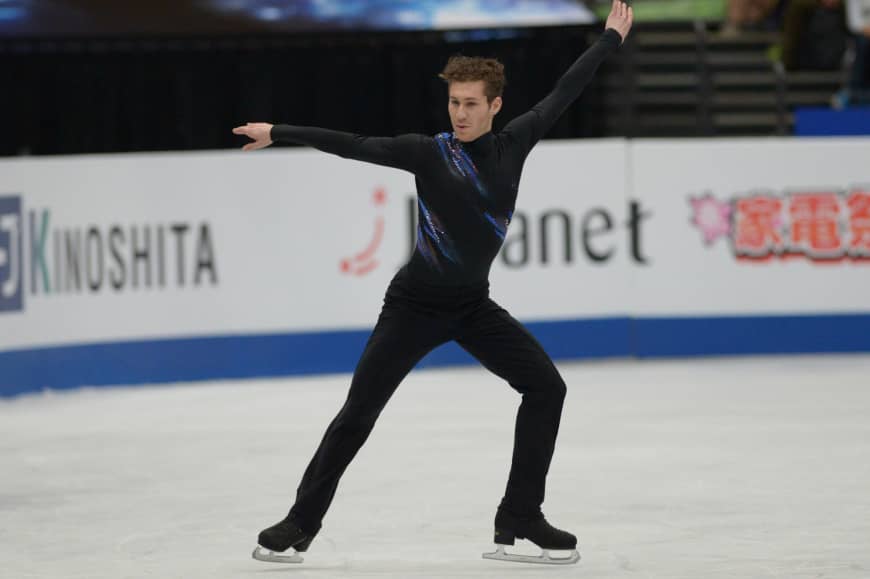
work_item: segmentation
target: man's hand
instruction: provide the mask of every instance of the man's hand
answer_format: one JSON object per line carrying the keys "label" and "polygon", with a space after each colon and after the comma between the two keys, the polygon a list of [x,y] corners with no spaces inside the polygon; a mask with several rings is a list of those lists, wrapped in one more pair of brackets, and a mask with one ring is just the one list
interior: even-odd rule
{"label": "man's hand", "polygon": [[233,133],[237,135],[245,135],[254,141],[243,146],[242,151],[251,151],[264,148],[270,146],[273,142],[270,135],[273,125],[268,123],[247,123],[246,125],[237,127],[233,129]]}
{"label": "man's hand", "polygon": [[632,25],[633,19],[633,10],[624,2],[620,0],[613,0],[612,9],[606,21],[605,29],[613,29],[620,34],[623,40],[625,40]]}

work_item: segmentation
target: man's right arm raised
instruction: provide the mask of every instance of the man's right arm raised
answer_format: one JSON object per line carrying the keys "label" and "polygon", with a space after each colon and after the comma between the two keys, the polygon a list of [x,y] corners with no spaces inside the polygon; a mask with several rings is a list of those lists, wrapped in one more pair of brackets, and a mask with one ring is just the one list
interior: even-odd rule
{"label": "man's right arm raised", "polygon": [[585,51],[559,80],[551,92],[529,111],[515,118],[503,128],[503,132],[513,137],[521,146],[526,154],[556,122],[568,107],[576,100],[591,81],[598,68],[610,54],[620,46],[630,30],[633,20],[633,11],[623,0],[613,0],[611,12],[607,19],[604,32],[596,43]]}
{"label": "man's right arm raised", "polygon": [[413,173],[417,173],[429,144],[426,136],[417,134],[408,134],[395,137],[371,137],[327,129],[283,124],[273,125],[266,123],[249,123],[232,130],[235,134],[247,136],[254,140],[242,148],[247,151],[267,147],[276,141],[307,145],[338,156],[400,169]]}

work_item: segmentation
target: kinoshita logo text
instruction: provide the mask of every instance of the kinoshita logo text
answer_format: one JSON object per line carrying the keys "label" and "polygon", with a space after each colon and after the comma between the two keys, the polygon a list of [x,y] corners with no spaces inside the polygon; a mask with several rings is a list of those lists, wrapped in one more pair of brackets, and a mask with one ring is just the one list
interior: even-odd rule
{"label": "kinoshita logo text", "polygon": [[195,222],[176,220],[160,223],[126,223],[99,221],[87,223],[70,223],[58,218],[51,208],[43,207],[27,210],[20,195],[0,195],[0,312],[22,311],[27,300],[54,295],[97,294],[108,292],[115,294],[134,291],[164,291],[183,288],[197,288],[218,285],[218,270],[213,227],[206,221]]}

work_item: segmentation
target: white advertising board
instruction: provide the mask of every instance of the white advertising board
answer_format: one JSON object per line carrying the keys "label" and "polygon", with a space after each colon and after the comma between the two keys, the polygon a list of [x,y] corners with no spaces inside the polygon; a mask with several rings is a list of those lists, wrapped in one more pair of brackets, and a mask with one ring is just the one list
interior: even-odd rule
{"label": "white advertising board", "polygon": [[712,141],[642,141],[629,144],[631,164],[631,195],[641,199],[651,212],[647,250],[652,257],[648,267],[637,270],[633,309],[636,315],[673,316],[837,312],[870,312],[870,141],[863,139],[727,139]]}
{"label": "white advertising board", "polygon": [[[0,161],[0,210],[7,220],[7,263],[0,349],[168,337],[310,331],[372,327],[390,277],[409,258],[414,222],[414,182],[410,174],[306,150],[273,149],[250,154],[238,152],[94,156]],[[520,189],[515,219],[492,273],[493,295],[519,317],[545,319],[625,313],[629,297],[627,275],[633,259],[631,237],[641,225],[629,223],[630,206],[625,197],[625,148],[623,142],[541,144],[528,162]]]}

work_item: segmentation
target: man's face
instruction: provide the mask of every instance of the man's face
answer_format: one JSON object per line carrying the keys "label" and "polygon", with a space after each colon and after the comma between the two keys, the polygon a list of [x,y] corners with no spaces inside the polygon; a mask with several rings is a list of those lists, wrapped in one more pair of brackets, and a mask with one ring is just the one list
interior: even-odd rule
{"label": "man's face", "polygon": [[476,139],[487,132],[491,131],[493,119],[500,109],[502,104],[501,97],[495,97],[491,103],[487,101],[484,81],[474,81],[472,82],[452,82],[449,86],[449,101],[448,108],[454,132],[460,141],[468,142]]}

